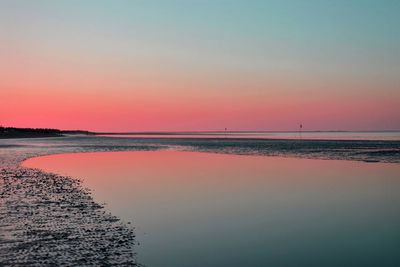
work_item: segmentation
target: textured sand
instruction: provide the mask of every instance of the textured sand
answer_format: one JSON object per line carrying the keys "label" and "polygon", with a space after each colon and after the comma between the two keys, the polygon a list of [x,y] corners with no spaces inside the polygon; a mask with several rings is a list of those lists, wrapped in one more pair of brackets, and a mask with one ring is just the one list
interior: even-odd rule
{"label": "textured sand", "polygon": [[[107,266],[112,265],[133,266],[137,265],[134,249],[134,229],[123,223],[117,218],[106,212],[102,206],[94,202],[88,189],[83,188],[79,180],[47,173],[34,169],[23,168],[19,166],[22,160],[34,156],[56,153],[86,151],[110,150],[111,149],[82,148],[75,146],[60,147],[54,146],[46,147],[23,144],[25,140],[18,140],[19,145],[0,145],[0,266],[8,265],[17,266],[27,265],[34,266],[72,266]],[[129,150],[151,149],[147,147],[141,146],[139,147],[130,147]]]}
{"label": "textured sand", "polygon": [[134,234],[132,230],[120,223],[118,219],[105,212],[102,207],[93,201],[89,192],[82,188],[79,181],[65,177],[44,173],[38,170],[17,168],[10,170],[0,169],[0,220],[1,224],[0,259],[1,264],[20,265],[28,264],[33,265],[106,265],[113,264],[136,265],[133,251],[134,239]]}

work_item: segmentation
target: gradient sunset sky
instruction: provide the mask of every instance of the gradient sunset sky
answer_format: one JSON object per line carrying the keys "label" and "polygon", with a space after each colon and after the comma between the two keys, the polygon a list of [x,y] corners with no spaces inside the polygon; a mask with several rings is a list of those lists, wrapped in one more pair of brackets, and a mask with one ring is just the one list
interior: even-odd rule
{"label": "gradient sunset sky", "polygon": [[297,130],[299,123],[303,123],[305,130],[377,130],[400,129],[400,1],[336,0],[251,1],[219,0],[162,0],[158,1],[146,0],[56,0],[0,0],[0,124],[5,126],[28,127],[44,127],[101,131],[155,131],[222,130],[226,127],[231,130]]}

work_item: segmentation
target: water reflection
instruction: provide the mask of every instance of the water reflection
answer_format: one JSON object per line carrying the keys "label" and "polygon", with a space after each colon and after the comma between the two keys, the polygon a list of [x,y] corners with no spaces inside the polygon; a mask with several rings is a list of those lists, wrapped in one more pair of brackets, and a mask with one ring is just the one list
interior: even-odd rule
{"label": "water reflection", "polygon": [[141,245],[137,247],[139,261],[149,266],[367,266],[397,266],[400,262],[400,194],[400,164],[373,164],[345,161],[330,161],[269,157],[226,155],[188,152],[159,151],[155,152],[126,152],[69,154],[42,157],[28,160],[24,165],[44,169],[48,171],[84,178],[84,184],[92,189],[97,202],[106,202],[109,210],[126,221],[132,221],[136,227],[137,239]]}

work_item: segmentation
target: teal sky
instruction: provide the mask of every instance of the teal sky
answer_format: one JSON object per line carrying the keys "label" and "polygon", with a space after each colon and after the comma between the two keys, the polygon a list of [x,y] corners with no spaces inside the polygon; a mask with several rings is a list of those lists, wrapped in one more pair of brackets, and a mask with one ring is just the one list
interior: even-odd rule
{"label": "teal sky", "polygon": [[[235,129],[290,129],[301,120],[314,129],[400,129],[400,81],[400,1],[315,1],[229,1],[225,0],[203,1],[102,1],[0,0],[0,55],[4,60],[0,63],[3,79],[0,88],[6,97],[24,102],[38,101],[44,109],[33,118],[21,111],[14,114],[5,111],[11,104],[3,103],[3,111],[8,114],[6,123],[25,125],[27,120],[43,123],[44,113],[55,107],[45,104],[50,101],[61,101],[56,97],[62,95],[67,99],[83,96],[98,96],[98,101],[91,107],[80,108],[81,103],[77,104],[76,112],[84,112],[88,122],[96,110],[115,107],[117,122],[99,127],[100,120],[89,127],[135,131],[137,127],[124,128],[122,119],[134,114],[145,114],[128,123],[143,123],[143,129],[215,129],[223,122]],[[70,127],[84,127],[83,123],[69,122],[67,116],[56,108],[54,118],[41,124],[45,126]],[[138,109],[131,109],[125,99],[130,99]],[[374,114],[370,120],[362,115],[369,111]],[[324,107],[328,110],[320,116],[314,115]],[[163,109],[170,113],[159,119]],[[271,119],[267,116],[281,116],[282,120]],[[105,99],[112,99],[112,105],[104,103]],[[183,116],[189,109],[193,110],[190,116]],[[222,116],[210,116],[211,111]],[[145,111],[145,104],[153,111]],[[197,125],[188,121],[197,120]]]}

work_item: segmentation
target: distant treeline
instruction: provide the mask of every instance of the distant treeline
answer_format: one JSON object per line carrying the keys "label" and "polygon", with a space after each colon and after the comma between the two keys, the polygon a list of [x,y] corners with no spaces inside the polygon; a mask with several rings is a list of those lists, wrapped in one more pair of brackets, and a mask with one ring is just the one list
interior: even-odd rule
{"label": "distant treeline", "polygon": [[22,128],[8,127],[4,127],[0,126],[0,138],[19,138],[42,137],[54,137],[63,136],[63,134],[84,134],[88,135],[93,133],[86,131],[72,130],[74,131],[63,131],[58,129],[42,128]]}

